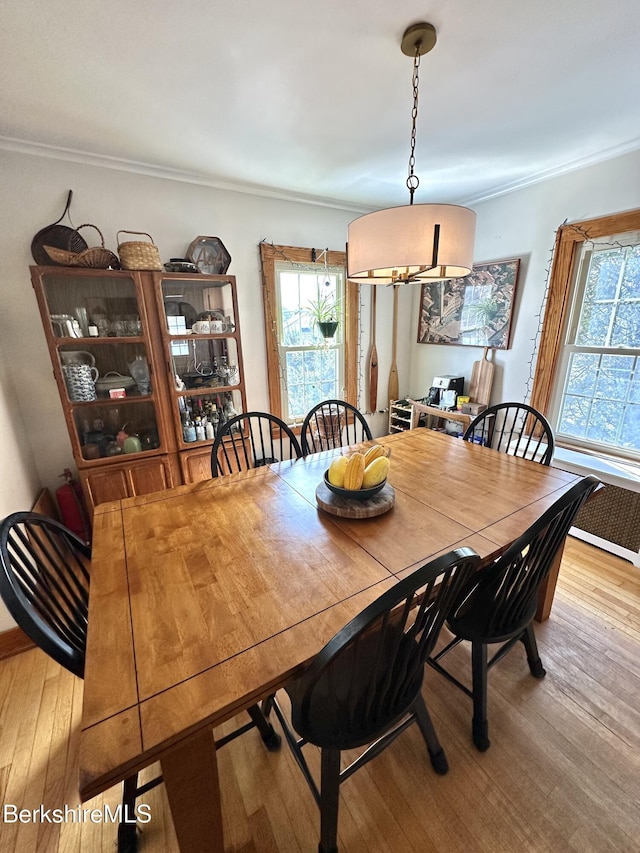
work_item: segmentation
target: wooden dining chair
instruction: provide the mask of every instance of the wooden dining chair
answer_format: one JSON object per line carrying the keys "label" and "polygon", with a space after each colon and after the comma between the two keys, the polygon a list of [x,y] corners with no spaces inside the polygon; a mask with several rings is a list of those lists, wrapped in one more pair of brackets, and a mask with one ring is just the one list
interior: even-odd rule
{"label": "wooden dining chair", "polygon": [[[446,620],[446,627],[455,636],[444,648],[428,658],[429,665],[473,699],[472,739],[478,750],[485,751],[489,746],[487,708],[488,672],[519,640],[524,645],[531,674],[540,680],[546,674],[539,656],[533,625],[539,588],[548,576],[559,554],[575,516],[587,498],[601,483],[596,477],[588,476],[572,487],[548,509],[494,562],[473,576],[459,593]],[[441,659],[463,640],[471,642],[472,685],[470,689],[442,666]],[[492,644],[500,644],[492,658],[488,660],[488,647]]]}
{"label": "wooden dining chair", "polygon": [[[287,741],[320,809],[320,853],[332,853],[337,850],[337,827],[340,784],[389,745],[402,732],[416,721],[426,744],[432,766],[438,775],[448,772],[448,764],[421,693],[426,659],[434,645],[450,605],[464,581],[478,565],[479,557],[470,548],[462,548],[434,560],[400,581],[366,608],[333,637],[315,657],[308,668],[284,687],[291,701],[291,725],[276,697],[271,700]],[[303,752],[307,743],[321,748],[320,786],[316,783]],[[340,770],[341,751],[368,746],[347,768]]]}
{"label": "wooden dining chair", "polygon": [[372,439],[371,429],[361,412],[353,405],[343,400],[331,399],[318,404],[309,411],[304,420],[301,431],[302,452],[304,456],[308,454],[353,444]]}
{"label": "wooden dining chair", "polygon": [[[79,678],[84,678],[88,617],[91,547],[55,519],[33,512],[16,512],[6,517],[0,525],[0,596],[16,623],[41,650]],[[125,819],[135,813],[135,800],[163,781],[161,775],[139,787],[136,773],[123,782],[122,813],[123,819],[119,825],[117,847],[119,853],[133,853],[137,847],[137,831],[135,822]],[[249,709],[250,722],[215,743],[219,747],[256,725],[268,750],[279,749],[281,739],[257,705]]]}
{"label": "wooden dining chair", "polygon": [[212,448],[211,461],[211,471],[214,478],[220,475],[242,471],[289,459],[297,459],[302,455],[299,442],[292,429],[278,417],[269,413],[254,411],[240,414],[227,421],[217,434]]}
{"label": "wooden dining chair", "polygon": [[463,435],[464,440],[481,444],[507,454],[526,458],[549,466],[553,456],[555,440],[552,428],[545,416],[528,404],[513,402],[506,402],[491,406],[471,421]]}

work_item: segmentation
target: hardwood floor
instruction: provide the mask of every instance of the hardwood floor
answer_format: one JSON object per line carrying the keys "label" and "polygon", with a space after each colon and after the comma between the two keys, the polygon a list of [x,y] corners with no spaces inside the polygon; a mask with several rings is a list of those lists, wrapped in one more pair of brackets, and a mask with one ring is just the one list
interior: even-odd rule
{"label": "hardwood floor", "polygon": [[[551,619],[536,629],[547,677],[541,682],[530,677],[523,650],[516,648],[490,673],[489,710],[491,748],[483,755],[474,749],[470,736],[470,700],[431,670],[427,671],[424,694],[451,766],[448,776],[438,778],[431,769],[420,734],[415,725],[342,787],[339,823],[341,853],[490,853],[584,851],[640,851],[640,572],[630,564],[577,540],[568,540]],[[83,684],[35,649],[0,662],[0,799],[6,810],[0,817],[0,850],[22,853],[95,853],[115,850],[116,827],[112,824],[70,822],[63,824],[5,822],[7,804],[23,809],[77,807],[77,734]],[[254,729],[219,752],[227,852],[262,853],[317,850],[318,810],[286,747],[280,753],[266,753]],[[153,819],[142,828],[139,848],[142,853],[171,853],[177,847],[162,785],[143,797]],[[116,807],[120,800],[119,786],[86,804],[84,808]],[[461,646],[448,657],[460,675],[469,673],[468,651]]]}

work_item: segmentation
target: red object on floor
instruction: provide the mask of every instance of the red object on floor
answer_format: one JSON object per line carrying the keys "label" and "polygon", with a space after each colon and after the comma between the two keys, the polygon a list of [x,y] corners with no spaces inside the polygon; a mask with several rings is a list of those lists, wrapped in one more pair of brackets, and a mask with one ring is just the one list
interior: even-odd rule
{"label": "red object on floor", "polygon": [[69,468],[65,468],[61,476],[65,478],[65,484],[56,490],[56,497],[60,512],[62,523],[85,542],[89,542],[91,537],[87,514],[80,484],[73,476]]}

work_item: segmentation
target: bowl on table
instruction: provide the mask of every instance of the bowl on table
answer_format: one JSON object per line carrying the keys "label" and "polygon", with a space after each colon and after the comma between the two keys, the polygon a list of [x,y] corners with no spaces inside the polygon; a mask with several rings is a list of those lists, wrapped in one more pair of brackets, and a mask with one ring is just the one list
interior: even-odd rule
{"label": "bowl on table", "polygon": [[380,483],[370,488],[363,488],[356,490],[345,489],[331,484],[328,478],[328,468],[324,474],[324,482],[328,489],[335,494],[340,497],[353,500],[363,501],[371,498],[382,490],[386,483],[386,479]]}

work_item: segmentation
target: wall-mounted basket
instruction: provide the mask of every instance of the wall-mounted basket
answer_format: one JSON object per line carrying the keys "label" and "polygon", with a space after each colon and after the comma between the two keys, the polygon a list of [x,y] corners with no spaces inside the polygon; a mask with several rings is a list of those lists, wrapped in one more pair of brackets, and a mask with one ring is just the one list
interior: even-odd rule
{"label": "wall-mounted basket", "polygon": [[[34,259],[38,265],[49,265],[53,260],[46,251],[45,246],[53,247],[75,253],[79,253],[87,248],[87,243],[73,226],[60,225],[61,220],[69,213],[73,192],[69,189],[66,205],[62,215],[56,222],[40,230],[33,238],[31,246],[31,251]],[[53,261],[53,263],[66,263]]]}
{"label": "wall-mounted basket", "polygon": [[87,222],[76,229],[76,234],[80,229],[90,227],[95,229],[100,236],[102,246],[87,248],[78,252],[68,251],[47,245],[43,247],[50,259],[57,264],[69,266],[103,269],[120,269],[120,263],[116,254],[105,248],[103,235],[98,227]]}
{"label": "wall-mounted basket", "polygon": [[[122,269],[127,270],[142,270],[163,271],[163,266],[160,259],[159,252],[151,236],[145,232],[135,232],[123,230],[117,232],[118,252]],[[148,237],[151,242],[139,241],[129,241],[122,243],[119,242],[119,235],[122,233]]]}

